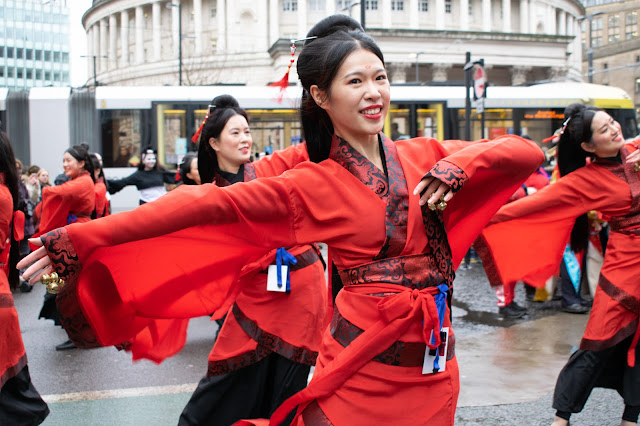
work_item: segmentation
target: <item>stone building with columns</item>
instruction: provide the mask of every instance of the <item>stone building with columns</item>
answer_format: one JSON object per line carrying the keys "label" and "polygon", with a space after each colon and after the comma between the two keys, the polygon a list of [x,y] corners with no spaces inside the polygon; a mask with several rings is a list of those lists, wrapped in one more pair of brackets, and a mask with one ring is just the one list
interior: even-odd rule
{"label": "stone building with columns", "polygon": [[[290,60],[289,38],[302,38],[314,24],[325,16],[336,13],[350,13],[358,20],[360,16],[360,3],[365,4],[365,28],[376,40],[384,54],[392,83],[464,82],[465,52],[471,52],[473,60],[484,58],[488,81],[492,84],[505,86],[557,80],[582,80],[582,53],[578,18],[586,13],[579,0],[363,0],[352,6],[352,0],[95,0],[82,19],[88,41],[88,54],[96,61],[88,61],[89,71],[102,85],[214,85],[219,84],[264,85],[281,77]],[[297,81],[294,64],[290,81]]]}
{"label": "stone building with columns", "polygon": [[[632,97],[637,112],[640,112],[640,34],[638,30],[640,9],[640,0],[585,0],[586,12],[586,19],[582,20],[583,44],[583,74],[597,84],[610,85],[622,88]],[[590,71],[587,51],[592,48],[592,70]]]}

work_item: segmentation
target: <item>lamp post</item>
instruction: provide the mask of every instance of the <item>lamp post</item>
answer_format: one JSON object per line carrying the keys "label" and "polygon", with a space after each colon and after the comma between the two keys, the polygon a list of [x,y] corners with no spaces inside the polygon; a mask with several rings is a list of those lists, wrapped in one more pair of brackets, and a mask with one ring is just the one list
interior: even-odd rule
{"label": "lamp post", "polygon": [[107,58],[107,56],[95,55],[82,55],[79,57],[86,58],[92,58],[93,64],[93,74],[94,86],[98,86],[97,76],[96,59],[97,58]]}
{"label": "lamp post", "polygon": [[419,81],[419,57],[421,54],[425,54],[425,52],[417,52],[413,55],[415,55],[415,82],[418,83]]}
{"label": "lamp post", "polygon": [[579,22],[584,20],[588,20],[589,45],[587,50],[588,72],[588,82],[593,84],[593,54],[592,31],[592,22],[594,17],[604,13],[599,11],[586,15],[582,16],[577,19]]}
{"label": "lamp post", "polygon": [[182,17],[181,19],[182,13],[182,6],[181,2],[175,3],[171,2],[167,4],[168,8],[174,7],[178,7],[178,59],[179,61],[178,66],[179,82],[179,86],[183,85],[182,84]]}
{"label": "lamp post", "polygon": [[343,7],[341,10],[344,11],[348,10],[350,15],[351,14],[351,10],[354,6],[359,5],[360,5],[360,21],[362,28],[366,30],[365,21],[365,14],[366,0],[362,0],[358,2],[351,2]]}
{"label": "lamp post", "polygon": [[[471,72],[475,65],[479,65],[484,66],[484,59],[477,60],[472,62],[471,59],[471,52],[466,52],[466,56],[464,68],[465,78],[465,140],[469,141],[471,137],[470,134],[470,124],[471,104],[471,100],[469,95],[469,91],[471,86],[471,79],[472,81]],[[482,112],[481,120],[482,134],[483,132],[482,138],[484,138],[484,112]]]}

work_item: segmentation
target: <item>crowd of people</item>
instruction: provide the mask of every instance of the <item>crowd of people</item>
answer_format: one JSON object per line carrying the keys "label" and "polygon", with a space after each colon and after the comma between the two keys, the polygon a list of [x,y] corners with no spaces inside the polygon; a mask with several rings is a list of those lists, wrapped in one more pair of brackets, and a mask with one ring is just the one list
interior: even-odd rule
{"label": "crowd of people", "polygon": [[[215,98],[197,135],[198,152],[186,154],[178,168],[181,185],[167,193],[164,184],[175,183],[175,173],[160,169],[154,149],[143,151],[138,171],[121,180],[105,179],[100,158],[84,145],[71,146],[62,156],[66,183],[53,186],[32,166],[24,180],[18,168],[0,171],[0,201],[8,203],[0,222],[4,254],[13,241],[27,241],[15,228],[29,236],[32,251],[17,264],[29,285],[54,283],[57,294],[48,293],[41,315],[65,327],[70,339],[57,349],[112,346],[129,351],[134,359],[161,361],[183,349],[189,318],[210,315],[222,324],[208,359],[208,369],[178,420],[181,425],[220,424],[344,424],[453,425],[460,386],[451,311],[454,275],[461,263],[470,265],[472,243],[497,294],[500,315],[519,318],[526,310],[514,302],[514,287],[520,280],[534,290],[547,288],[550,277],[559,276],[565,312],[588,313],[585,281],[594,303],[582,343],[559,375],[554,395],[555,426],[568,425],[571,414],[581,411],[594,386],[616,388],[625,402],[621,425],[636,425],[640,411],[640,368],[636,363],[640,323],[640,293],[635,279],[640,224],[639,141],[625,142],[619,125],[605,111],[575,103],[566,108],[564,125],[557,133],[557,173],[541,168],[546,156],[535,142],[512,134],[481,141],[439,141],[429,138],[391,140],[382,132],[390,105],[390,87],[382,51],[356,20],[341,14],[322,19],[308,33],[296,64],[301,85],[300,114],[304,143],[250,162],[252,139],[247,112],[229,94]],[[22,414],[41,422],[48,410],[31,384],[14,308],[0,312],[9,316],[11,355],[0,396],[12,391],[15,399],[31,397]],[[129,184],[140,189],[140,206],[132,211],[109,215],[109,196]],[[139,268],[163,256],[170,247],[173,261],[162,268]],[[8,294],[14,271],[0,272],[1,296]],[[329,289],[318,241],[328,245]],[[27,383],[26,392],[14,394],[13,379]],[[589,249],[601,254],[594,267],[588,269]],[[15,210],[36,221],[23,225]],[[10,412],[0,397],[0,418]],[[598,269],[598,287],[588,275]],[[316,367],[310,383],[306,380],[312,365]],[[138,263],[128,262],[134,252]]]}

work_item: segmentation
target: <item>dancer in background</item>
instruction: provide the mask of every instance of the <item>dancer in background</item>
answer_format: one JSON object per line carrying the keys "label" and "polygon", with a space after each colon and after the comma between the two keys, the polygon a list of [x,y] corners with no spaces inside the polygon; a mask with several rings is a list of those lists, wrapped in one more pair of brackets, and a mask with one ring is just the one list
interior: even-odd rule
{"label": "dancer in background", "polygon": [[[558,271],[567,242],[574,247],[584,247],[589,236],[587,212],[597,210],[609,219],[610,234],[588,324],[579,349],[573,353],[558,377],[552,406],[557,410],[554,425],[567,425],[571,414],[581,412],[594,386],[616,389],[624,399],[625,407],[621,425],[636,425],[640,409],[640,369],[637,346],[640,335],[640,287],[638,283],[640,248],[640,153],[637,140],[626,145],[619,124],[602,109],[573,103],[565,109],[565,122],[558,146],[558,162],[561,178],[555,183],[500,210],[478,240],[484,245],[483,262],[489,274],[497,274],[503,283],[523,279],[542,288],[546,279]],[[536,238],[545,234],[545,239]]]}
{"label": "dancer in background", "polygon": [[36,425],[42,423],[49,413],[48,407],[41,397],[31,381],[17,313],[7,277],[10,263],[9,255],[11,242],[21,240],[24,223],[24,216],[21,211],[16,212],[18,205],[18,181],[21,177],[17,174],[15,157],[6,133],[0,131],[0,423],[8,425]]}
{"label": "dancer in background", "polygon": [[[70,179],[63,184],[42,188],[42,202],[36,207],[36,212],[41,211],[38,232],[34,237],[43,235],[52,230],[73,223],[83,223],[91,220],[95,210],[95,195],[93,165],[88,150],[88,144],[75,145],[64,152],[63,157],[63,164],[64,174]],[[47,292],[44,296],[43,305],[38,318],[52,319],[56,325],[61,325],[58,311],[55,303],[56,295]],[[62,350],[75,349],[75,344],[68,340],[56,346],[56,350]]]}
{"label": "dancer in background", "polygon": [[[459,388],[459,381],[449,304],[455,268],[487,221],[544,159],[537,145],[512,134],[482,143],[454,142],[441,143],[433,139],[421,138],[393,143],[382,131],[390,105],[390,87],[381,51],[354,19],[342,14],[327,17],[311,28],[296,67],[302,84],[301,119],[310,159],[275,178],[262,178],[221,188],[213,185],[189,186],[131,211],[58,230],[43,238],[44,247],[21,263],[35,262],[24,274],[32,282],[55,269],[66,282],[59,296],[59,305],[78,344],[86,346],[114,344],[130,349],[136,358],[153,347],[156,355],[169,356],[182,346],[174,345],[160,354],[159,347],[172,344],[177,333],[159,326],[155,318],[204,315],[221,307],[247,260],[263,256],[266,250],[324,241],[332,249],[333,258],[345,284],[337,297],[331,326],[325,330],[314,376],[309,386],[283,403],[270,420],[279,425],[298,406],[296,423],[370,425],[373,418],[379,424],[410,425],[429,423],[441,425],[453,424]],[[172,247],[172,263],[145,271],[143,280],[138,267]],[[136,261],[123,268],[129,260],[125,254],[138,249]],[[79,261],[62,264],[72,252]]]}
{"label": "dancer in background", "polygon": [[[213,418],[216,424],[230,424],[244,418],[269,417],[284,400],[306,387],[311,366],[315,364],[326,322],[327,290],[321,254],[316,244],[275,249],[246,267],[224,305],[213,314],[213,319],[225,318],[210,355],[207,376],[202,379],[180,417],[179,425],[196,425],[209,424]],[[262,177],[277,176],[308,158],[304,144],[280,151],[253,163],[249,162],[253,142],[246,112],[231,95],[222,95],[213,99],[208,117],[203,125],[200,137],[198,158],[191,161],[191,165],[196,163],[203,182],[225,187]],[[288,266],[288,271],[279,278],[283,291],[278,291],[278,277],[274,270],[279,262]]]}
{"label": "dancer in background", "polygon": [[108,179],[108,189],[110,194],[115,194],[127,186],[132,185],[136,186],[140,194],[139,205],[156,200],[156,199],[167,193],[165,184],[175,184],[175,172],[168,171],[158,164],[157,159],[157,152],[151,148],[147,148],[142,154],[142,160],[138,165],[138,170],[129,176],[121,179]]}

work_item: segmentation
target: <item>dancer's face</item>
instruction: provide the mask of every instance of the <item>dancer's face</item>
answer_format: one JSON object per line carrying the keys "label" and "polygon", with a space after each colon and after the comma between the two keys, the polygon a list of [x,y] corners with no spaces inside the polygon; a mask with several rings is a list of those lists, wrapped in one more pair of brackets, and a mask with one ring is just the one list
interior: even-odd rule
{"label": "dancer's face", "polygon": [[76,178],[84,169],[85,161],[78,161],[77,159],[67,152],[63,153],[63,167],[65,175],[72,179]]}
{"label": "dancer's face", "polygon": [[347,56],[337,72],[328,92],[319,91],[316,86],[311,86],[312,94],[316,103],[326,110],[333,124],[335,133],[348,141],[356,141],[369,136],[378,134],[383,128],[390,102],[390,86],[385,68],[381,60],[373,53],[364,49],[358,49]]}
{"label": "dancer's face", "polygon": [[209,142],[213,150],[216,152],[218,164],[221,170],[232,173],[236,173],[241,165],[249,161],[251,153],[252,142],[252,138],[249,126],[247,120],[241,115],[237,114],[229,118],[218,138],[210,138]]}
{"label": "dancer's face", "polygon": [[607,113],[603,111],[597,111],[593,117],[591,126],[592,134],[591,142],[583,142],[581,146],[584,150],[592,153],[601,158],[612,157],[616,156],[625,143],[620,124]]}

